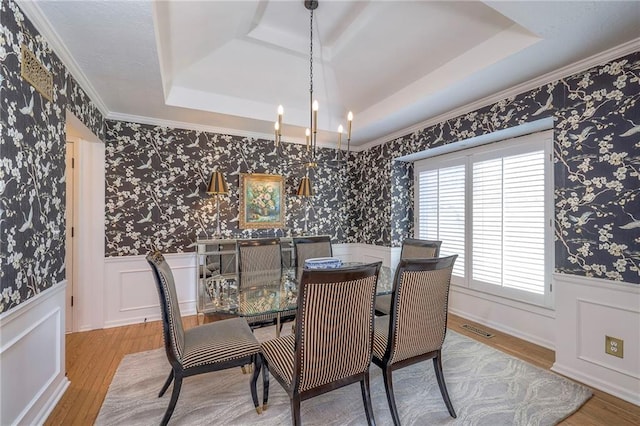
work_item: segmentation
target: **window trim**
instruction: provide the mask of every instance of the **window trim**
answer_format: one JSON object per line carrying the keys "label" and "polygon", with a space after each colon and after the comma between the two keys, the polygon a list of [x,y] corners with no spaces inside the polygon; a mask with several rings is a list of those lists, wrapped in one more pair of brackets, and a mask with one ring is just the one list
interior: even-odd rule
{"label": "window trim", "polygon": [[[419,176],[422,171],[433,170],[464,163],[466,168],[465,173],[465,275],[463,279],[456,276],[452,277],[452,285],[500,297],[552,309],[554,300],[551,284],[553,272],[555,268],[554,241],[554,192],[553,169],[553,130],[547,130],[540,132],[490,143],[485,145],[457,151],[428,158],[414,162],[414,229],[418,235],[420,221]],[[473,197],[471,184],[473,179],[472,166],[474,161],[480,161],[514,155],[537,150],[543,148],[545,154],[544,189],[544,211],[546,223],[544,241],[545,258],[544,271],[544,294],[531,293],[521,290],[505,287],[498,287],[482,283],[472,282],[472,237],[473,222],[472,213]]]}

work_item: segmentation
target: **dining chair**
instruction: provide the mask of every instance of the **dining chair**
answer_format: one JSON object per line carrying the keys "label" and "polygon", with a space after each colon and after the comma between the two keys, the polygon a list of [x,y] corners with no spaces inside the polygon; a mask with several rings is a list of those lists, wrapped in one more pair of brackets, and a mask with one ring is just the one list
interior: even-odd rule
{"label": "dining chair", "polygon": [[[434,258],[439,257],[440,249],[443,241],[435,240],[428,240],[407,238],[402,242],[401,255],[400,259]],[[388,315],[390,312],[391,298],[390,294],[376,296],[376,315]]]}
{"label": "dining chair", "polygon": [[302,274],[302,271],[305,265],[305,261],[310,258],[327,257],[332,257],[332,251],[331,238],[328,234],[323,236],[293,237],[294,250],[295,254],[296,276],[299,283]]}
{"label": "dining chair", "polygon": [[[369,370],[372,354],[374,314],[374,299],[381,262],[354,267],[319,270],[304,270],[299,287],[295,333],[262,343],[265,366],[282,386],[290,397],[292,421],[295,426],[301,423],[300,409],[301,401],[359,381],[368,424],[375,424],[370,394]],[[268,400],[268,386],[263,399]]]}
{"label": "dining chair", "polygon": [[[262,412],[258,402],[256,383],[262,366],[262,359],[260,345],[245,320],[241,318],[228,319],[202,325],[185,330],[183,327],[173,274],[163,255],[158,251],[152,251],[145,257],[151,267],[158,291],[162,318],[164,343],[166,355],[171,366],[171,371],[158,396],[162,397],[173,381],[173,388],[170,401],[160,424],[166,425],[171,417],[176,405],[184,378],[199,374],[253,364],[253,374],[250,380],[250,390],[257,413]],[[268,370],[263,371],[263,380],[268,382]]]}
{"label": "dining chair", "polygon": [[393,371],[425,360],[432,359],[439,388],[450,416],[457,418],[448,393],[444,379],[441,356],[442,348],[446,333],[448,310],[448,297],[453,266],[457,255],[447,257],[428,259],[409,259],[401,260],[396,271],[392,296],[391,314],[375,318],[373,363],[382,369],[387,398],[394,424],[400,426],[400,421],[394,395],[392,376]]}
{"label": "dining chair", "polygon": [[[238,260],[239,288],[244,289],[251,287],[255,287],[273,285],[279,283],[282,277],[283,270],[282,265],[282,257],[280,241],[278,238],[256,238],[254,239],[245,239],[237,241],[238,247]],[[257,327],[273,324],[278,316],[278,313],[268,313],[255,316],[246,316],[245,318],[251,327]],[[295,317],[295,309],[281,311],[279,314],[282,321],[291,320]]]}
{"label": "dining chair", "polygon": [[440,248],[442,244],[442,241],[436,240],[428,240],[407,238],[402,242],[401,259],[430,258],[439,257]]}

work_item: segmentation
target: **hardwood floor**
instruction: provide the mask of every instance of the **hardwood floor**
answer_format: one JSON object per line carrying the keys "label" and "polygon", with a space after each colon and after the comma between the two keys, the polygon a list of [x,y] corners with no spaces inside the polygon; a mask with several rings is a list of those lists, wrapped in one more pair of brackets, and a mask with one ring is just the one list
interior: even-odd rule
{"label": "hardwood floor", "polygon": [[[94,423],[113,376],[124,355],[162,347],[162,333],[160,321],[149,323],[70,334],[66,336],[66,354],[67,374],[71,384],[45,424],[50,425],[85,425]],[[554,352],[549,350],[450,314],[449,319],[449,328],[542,368],[549,369],[554,361]],[[603,425],[630,426],[640,424],[640,407],[594,389],[594,396],[576,413],[562,422],[561,425],[576,426]],[[461,327],[462,324],[469,324],[493,332],[495,336],[489,339],[477,335]],[[197,324],[196,316],[184,318],[185,329]]]}

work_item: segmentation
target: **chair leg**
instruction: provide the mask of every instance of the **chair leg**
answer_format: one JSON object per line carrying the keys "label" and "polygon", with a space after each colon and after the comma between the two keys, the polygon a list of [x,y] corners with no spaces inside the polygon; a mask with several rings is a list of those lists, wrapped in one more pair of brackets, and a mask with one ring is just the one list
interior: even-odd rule
{"label": "chair leg", "polygon": [[363,400],[367,421],[370,426],[375,426],[375,420],[372,405],[370,393],[370,388],[369,373],[368,370],[365,374],[364,378],[360,381]]}
{"label": "chair leg", "polygon": [[385,387],[388,403],[391,413],[393,421],[395,426],[400,426],[400,422],[395,400],[393,388],[392,377],[392,371],[390,367],[386,366],[387,367],[383,367],[383,375]]}
{"label": "chair leg", "polygon": [[175,379],[171,397],[170,401],[161,423],[162,426],[166,426],[170,419],[172,415],[176,405],[179,395],[181,389],[182,381],[182,377],[179,375],[175,375]]}
{"label": "chair leg", "polygon": [[299,395],[294,395],[291,399],[291,406],[292,420],[293,426],[297,426],[301,425],[300,409],[301,401]]}
{"label": "chair leg", "polygon": [[261,353],[257,355],[262,358],[263,374],[263,404],[262,411],[266,411],[268,407],[269,385],[269,371],[268,364],[266,360]]}
{"label": "chair leg", "polygon": [[250,382],[250,388],[253,402],[257,412],[259,415],[262,412],[258,402],[257,387],[257,381],[262,365],[261,357],[258,353],[252,356],[253,366],[253,373]]}
{"label": "chair leg", "polygon": [[457,416],[454,409],[449,396],[444,379],[441,360],[441,353],[442,352],[438,351],[438,355],[433,358],[433,362],[436,376],[441,393],[449,413],[452,418],[456,418]]}
{"label": "chair leg", "polygon": [[174,376],[174,372],[172,368],[168,377],[160,391],[158,397],[162,397],[166,391],[173,380]]}

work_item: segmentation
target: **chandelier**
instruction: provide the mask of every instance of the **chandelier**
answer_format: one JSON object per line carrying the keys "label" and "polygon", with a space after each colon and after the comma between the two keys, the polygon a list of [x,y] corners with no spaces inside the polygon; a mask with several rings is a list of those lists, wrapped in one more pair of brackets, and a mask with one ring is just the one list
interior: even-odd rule
{"label": "chandelier", "polygon": [[[298,191],[298,195],[309,196],[313,195],[309,178],[309,169],[317,167],[320,160],[317,154],[317,144],[318,114],[319,106],[318,101],[313,98],[313,23],[314,11],[318,6],[319,0],[304,0],[304,7],[310,11],[310,23],[309,27],[310,33],[309,66],[309,112],[309,126],[305,131],[305,147],[302,151],[302,159],[289,160],[283,151],[282,144],[282,126],[284,111],[283,105],[278,105],[277,116],[277,120],[274,125],[274,142],[279,156],[286,160],[288,165],[303,165],[306,169],[305,176]],[[340,124],[337,130],[337,149],[334,158],[322,161],[322,166],[335,167],[345,164],[349,156],[350,148],[351,131],[353,118],[353,114],[350,110],[347,116],[346,154],[343,154],[342,145],[342,140],[344,129]],[[302,190],[303,184],[307,188],[306,192]]]}

